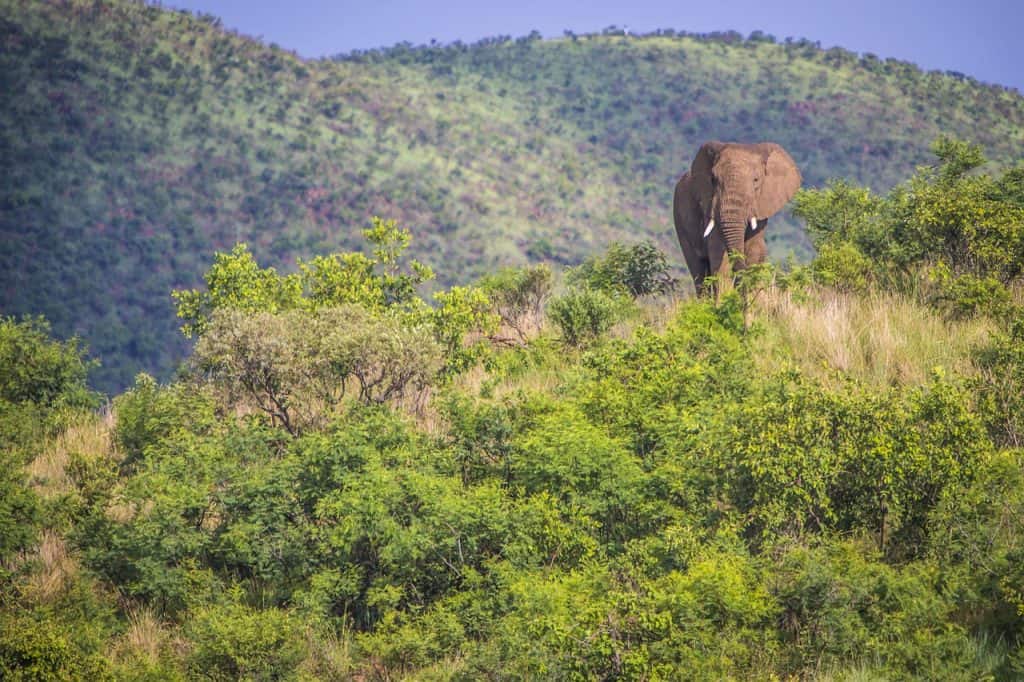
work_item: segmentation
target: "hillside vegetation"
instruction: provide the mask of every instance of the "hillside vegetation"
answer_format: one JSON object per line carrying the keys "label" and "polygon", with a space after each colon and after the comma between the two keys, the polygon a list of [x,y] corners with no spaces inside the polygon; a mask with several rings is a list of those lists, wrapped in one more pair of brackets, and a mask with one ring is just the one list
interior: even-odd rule
{"label": "hillside vegetation", "polygon": [[[214,252],[245,241],[261,262],[292,269],[296,258],[361,247],[360,232],[375,214],[395,219],[415,233],[411,253],[436,270],[443,284],[465,283],[499,266],[543,262],[567,265],[604,250],[611,241],[650,238],[673,254],[669,199],[673,182],[705,139],[772,140],[783,144],[797,161],[809,186],[840,176],[883,192],[930,159],[926,145],[942,131],[980,143],[998,168],[1019,158],[1024,138],[1024,101],[1019,94],[953,74],[923,73],[911,64],[793,41],[781,44],[764,35],[618,35],[494,38],[473,45],[409,46],[311,61],[221,29],[218,20],[125,0],[0,0],[0,241],[0,307],[6,314],[46,314],[60,338],[79,333],[103,364],[94,374],[96,385],[109,392],[124,387],[141,368],[165,379],[185,355],[168,290],[197,285]],[[810,243],[791,217],[784,216],[769,228],[773,255],[809,258]]]}
{"label": "hillside vegetation", "polygon": [[938,160],[881,195],[843,180],[797,194],[794,212],[807,223],[818,255],[806,267],[753,266],[710,298],[680,297],[664,253],[649,243],[613,245],[572,270],[554,271],[547,263],[490,272],[472,285],[424,289],[435,273],[412,257],[412,236],[393,221],[373,219],[362,249],[313,257],[283,272],[259,262],[244,244],[215,255],[200,287],[174,291],[177,312],[197,342],[182,374],[165,384],[143,373],[103,411],[84,381],[90,360],[77,343],[51,340],[44,320],[0,319],[0,674],[5,679],[229,680],[240,679],[1018,680],[1024,668],[1024,167],[988,175],[978,146],[942,137],[931,146]]}

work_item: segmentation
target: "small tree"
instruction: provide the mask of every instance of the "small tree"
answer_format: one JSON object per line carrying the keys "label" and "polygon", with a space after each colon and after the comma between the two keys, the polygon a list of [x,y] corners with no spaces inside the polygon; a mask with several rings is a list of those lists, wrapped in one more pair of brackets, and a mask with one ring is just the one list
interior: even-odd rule
{"label": "small tree", "polygon": [[322,424],[346,395],[366,403],[380,403],[429,385],[441,367],[441,350],[427,328],[406,325],[398,316],[374,313],[360,306],[352,305],[310,312],[295,310],[275,314],[265,312],[252,314],[229,310],[216,311],[195,349],[192,362],[195,370],[224,392],[230,404],[250,405],[267,414],[272,422],[293,433]]}
{"label": "small tree", "polygon": [[207,287],[207,291],[191,290],[178,290],[171,293],[177,304],[177,315],[185,321],[181,331],[188,337],[203,335],[207,329],[214,311],[221,309],[230,309],[239,311],[275,313],[298,307],[301,301],[302,287],[300,278],[296,275],[279,276],[274,268],[260,268],[245,243],[239,243],[228,254],[216,253],[214,263],[204,277]]}
{"label": "small tree", "polygon": [[[530,334],[538,330],[543,321],[544,309],[553,289],[553,273],[546,263],[520,269],[508,268],[481,280],[480,286],[490,299],[495,313],[499,316],[502,326],[510,330],[520,344],[525,342]],[[499,340],[504,341],[512,341],[503,335]]]}

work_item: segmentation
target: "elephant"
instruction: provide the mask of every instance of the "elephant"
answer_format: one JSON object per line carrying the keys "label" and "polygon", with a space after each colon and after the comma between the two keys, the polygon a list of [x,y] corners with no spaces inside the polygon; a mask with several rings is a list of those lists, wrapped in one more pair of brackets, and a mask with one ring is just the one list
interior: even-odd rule
{"label": "elephant", "polygon": [[673,205],[673,217],[678,238],[698,295],[704,292],[704,280],[710,275],[717,275],[723,283],[729,280],[731,266],[729,254],[742,254],[735,264],[736,270],[765,261],[767,254],[764,233],[768,218],[782,209],[802,184],[801,174],[791,156],[778,144],[764,142],[753,144],[711,141],[702,145],[690,168],[676,184]]}

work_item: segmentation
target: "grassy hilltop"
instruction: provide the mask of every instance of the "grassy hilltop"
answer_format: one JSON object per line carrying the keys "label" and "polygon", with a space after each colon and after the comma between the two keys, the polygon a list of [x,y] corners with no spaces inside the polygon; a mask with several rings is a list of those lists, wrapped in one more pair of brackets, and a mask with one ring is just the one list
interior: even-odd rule
{"label": "grassy hilltop", "polygon": [[[884,191],[929,158],[926,145],[941,131],[979,142],[997,165],[1019,156],[1024,134],[1024,98],[957,75],[922,72],[911,64],[819,48],[806,41],[777,44],[765,36],[712,35],[570,36],[555,40],[493,38],[473,45],[405,46],[313,62],[221,29],[218,20],[124,0],[0,0],[0,155],[4,160],[0,196],[0,311],[47,314],[58,335],[81,334],[104,365],[94,376],[106,391],[125,386],[140,368],[166,376],[185,353],[167,291],[196,284],[214,252],[245,240],[262,261],[287,266],[295,257],[359,246],[358,234],[374,214],[397,220],[415,233],[414,253],[448,281],[466,282],[500,265],[545,261],[573,264],[616,239],[652,238],[672,250],[669,203],[672,184],[704,139],[776,140],[793,153],[810,185],[843,176]],[[808,240],[785,216],[770,228],[774,256],[808,256]]]}

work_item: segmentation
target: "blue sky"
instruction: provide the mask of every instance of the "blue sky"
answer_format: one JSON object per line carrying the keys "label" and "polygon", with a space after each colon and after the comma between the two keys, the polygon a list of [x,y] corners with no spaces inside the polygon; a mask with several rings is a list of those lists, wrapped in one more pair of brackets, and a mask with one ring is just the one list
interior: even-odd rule
{"label": "blue sky", "polygon": [[808,0],[733,0],[729,2],[666,0],[522,0],[512,3],[483,0],[361,0],[292,0],[285,3],[254,0],[167,0],[166,5],[210,13],[222,18],[225,26],[314,58],[357,49],[386,46],[407,40],[415,44],[460,40],[467,42],[494,35],[521,36],[538,29],[545,37],[560,36],[565,28],[579,33],[600,30],[612,24],[640,33],[664,27],[695,32],[735,29],[745,35],[759,29],[781,40],[788,36],[820,41],[823,47],[833,46],[911,61],[926,69],[956,70],[984,81],[1024,89],[1024,0]]}

